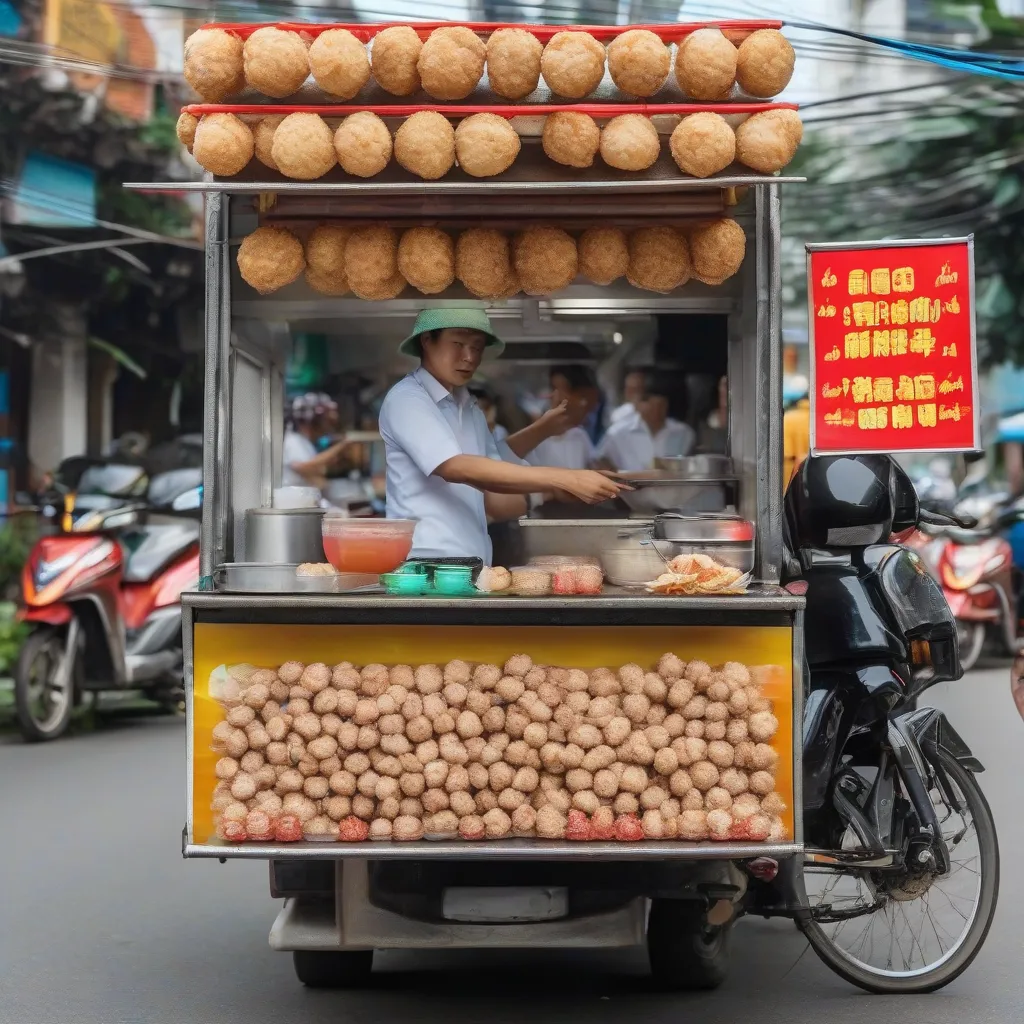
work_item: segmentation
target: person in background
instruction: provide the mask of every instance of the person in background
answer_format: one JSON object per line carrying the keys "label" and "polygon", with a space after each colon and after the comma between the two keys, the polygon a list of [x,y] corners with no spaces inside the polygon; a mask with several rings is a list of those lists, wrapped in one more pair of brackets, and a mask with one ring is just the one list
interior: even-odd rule
{"label": "person in background", "polygon": [[621,472],[645,471],[654,468],[656,458],[685,456],[692,451],[696,434],[688,425],[671,417],[669,413],[673,396],[649,374],[645,379],[643,394],[637,401],[635,412],[612,424],[597,450],[597,457],[602,464]]}
{"label": "person in background", "polygon": [[477,385],[469,386],[469,392],[476,400],[479,407],[483,412],[489,428],[496,441],[500,443],[507,440],[509,436],[508,429],[498,421],[498,402],[495,396],[485,387]]}
{"label": "person in background", "polygon": [[594,461],[595,449],[591,439],[582,424],[593,409],[597,392],[596,381],[590,368],[580,365],[564,365],[551,368],[549,378],[551,393],[551,412],[564,414],[558,418],[565,423],[566,429],[543,440],[524,456],[531,465],[579,469],[589,468]]}
{"label": "person in background", "polygon": [[715,388],[714,405],[705,420],[699,424],[696,448],[700,452],[706,454],[728,454],[729,394],[727,377],[723,375],[718,381]]}
{"label": "person in background", "polygon": [[622,390],[622,403],[612,411],[610,420],[613,424],[635,413],[637,404],[643,396],[645,387],[645,382],[652,372],[651,368],[635,367],[626,369],[623,379]]}
{"label": "person in background", "polygon": [[293,398],[284,438],[282,486],[313,486],[322,493],[327,481],[327,473],[337,460],[351,445],[344,439],[335,441],[325,450],[317,452],[316,440],[329,430],[328,409],[320,395],[311,393]]}
{"label": "person in background", "polygon": [[799,397],[794,396],[792,403],[783,415],[784,449],[783,472],[783,488],[786,489],[809,452],[810,444],[810,416],[809,399],[805,388]]}

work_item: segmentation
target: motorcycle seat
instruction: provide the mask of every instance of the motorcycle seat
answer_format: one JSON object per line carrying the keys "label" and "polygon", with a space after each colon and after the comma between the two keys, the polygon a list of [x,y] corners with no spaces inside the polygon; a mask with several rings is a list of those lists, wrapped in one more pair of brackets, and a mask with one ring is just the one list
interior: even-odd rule
{"label": "motorcycle seat", "polygon": [[198,527],[194,524],[147,525],[124,535],[121,541],[125,551],[124,580],[129,583],[144,583],[149,581],[176,559],[198,542]]}

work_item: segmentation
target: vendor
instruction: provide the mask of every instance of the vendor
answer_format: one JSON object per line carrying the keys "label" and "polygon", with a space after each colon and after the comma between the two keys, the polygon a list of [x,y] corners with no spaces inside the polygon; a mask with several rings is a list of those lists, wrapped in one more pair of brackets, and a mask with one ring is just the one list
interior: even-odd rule
{"label": "vendor", "polygon": [[304,486],[313,487],[322,492],[327,483],[327,473],[351,443],[343,439],[336,441],[323,451],[317,451],[317,440],[330,428],[329,407],[318,394],[307,394],[293,399],[283,443],[283,465],[282,486]]}
{"label": "vendor", "polygon": [[649,374],[645,378],[642,395],[637,399],[635,411],[613,423],[598,448],[597,456],[600,463],[622,472],[646,471],[655,467],[655,458],[678,457],[690,454],[696,435],[688,425],[669,416],[671,394]]}
{"label": "vendor", "polygon": [[387,517],[417,520],[411,555],[415,557],[477,557],[489,564],[492,551],[487,532],[488,512],[500,507],[508,518],[526,509],[525,495],[562,491],[592,505],[615,497],[625,486],[595,471],[526,466],[503,460],[485,417],[467,389],[487,350],[495,356],[504,349],[483,310],[476,308],[423,310],[398,351],[420,360],[420,367],[393,387],[386,396],[380,413],[380,429],[386,448]]}

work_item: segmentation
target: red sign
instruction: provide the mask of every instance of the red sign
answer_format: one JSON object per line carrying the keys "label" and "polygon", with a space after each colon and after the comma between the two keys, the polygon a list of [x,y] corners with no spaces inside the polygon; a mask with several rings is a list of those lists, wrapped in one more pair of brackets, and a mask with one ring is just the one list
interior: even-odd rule
{"label": "red sign", "polygon": [[808,246],[811,446],[812,453],[967,451],[980,447],[973,299],[973,239],[969,238]]}

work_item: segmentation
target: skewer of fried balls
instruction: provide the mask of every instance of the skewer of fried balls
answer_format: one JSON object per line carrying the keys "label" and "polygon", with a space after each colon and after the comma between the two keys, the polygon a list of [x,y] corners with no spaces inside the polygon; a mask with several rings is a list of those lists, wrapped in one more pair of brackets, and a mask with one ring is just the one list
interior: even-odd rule
{"label": "skewer of fried balls", "polygon": [[683,229],[663,225],[627,231],[614,227],[589,228],[576,237],[561,228],[549,226],[528,227],[512,236],[490,228],[471,228],[454,236],[435,226],[412,227],[400,232],[384,224],[320,224],[303,241],[287,227],[261,226],[242,240],[236,259],[242,279],[261,294],[269,294],[295,281],[303,272],[312,290],[333,297],[350,293],[367,300],[395,299],[409,283],[424,295],[441,294],[457,280],[479,299],[502,299],[522,292],[535,296],[549,295],[567,287],[579,276],[604,287],[625,276],[634,287],[667,294],[693,278],[711,286],[720,285],[737,273],[745,257],[746,235],[734,219],[720,218]]}
{"label": "skewer of fried balls", "polygon": [[765,671],[731,662],[715,669],[702,660],[686,662],[669,652],[651,672],[636,664],[587,670],[539,666],[526,654],[512,655],[503,666],[454,660],[442,665],[283,664],[273,670],[241,665],[219,669],[210,679],[210,695],[226,712],[211,732],[217,782],[211,798],[217,836],[226,841],[365,840],[416,840],[422,838],[500,839],[507,837],[637,841],[647,839],[778,841],[786,838],[784,803],[774,788],[779,755],[772,743],[779,724],[758,680]]}
{"label": "skewer of fried balls", "polygon": [[[468,27],[455,25],[436,28],[423,39],[413,27],[397,25],[376,33],[368,53],[366,45],[346,28],[329,28],[317,35],[269,26],[260,27],[245,39],[223,28],[203,28],[190,35],[184,46],[184,76],[191,87],[207,102],[220,102],[249,88],[277,100],[294,95],[311,77],[322,92],[336,100],[353,100],[371,79],[389,94],[406,98],[421,90],[437,100],[454,101],[470,97],[487,71],[489,88],[502,99],[521,100],[535,92],[542,77],[551,92],[568,100],[582,100],[596,92],[607,72],[620,93],[644,99],[656,96],[668,82],[672,71],[672,47],[649,29],[630,29],[618,35],[607,47],[587,31],[568,29],[555,33],[545,45],[523,28],[502,28],[490,34],[485,41]],[[704,27],[683,36],[676,50],[674,78],[683,94],[697,100],[724,101],[737,90],[753,98],[770,98],[782,92],[792,77],[796,53],[780,31],[769,29],[754,30],[736,44],[717,27]]]}
{"label": "skewer of fried balls", "polygon": [[[178,138],[205,169],[223,178],[239,174],[255,156],[261,164],[294,180],[317,180],[339,165],[345,173],[368,179],[382,172],[393,159],[406,171],[425,180],[440,180],[456,166],[473,178],[501,175],[514,164],[522,149],[522,139],[506,117],[484,112],[463,117],[455,127],[446,115],[426,109],[406,117],[393,136],[379,115],[363,110],[345,117],[334,129],[317,113],[270,114],[252,122],[227,112],[198,117],[186,111],[178,117]],[[803,138],[800,116],[791,109],[771,109],[748,116],[735,129],[726,118],[710,109],[682,117],[670,135],[669,150],[678,168],[691,176],[705,178],[721,172],[736,161],[762,174],[773,174],[789,164]],[[612,170],[643,172],[655,164],[662,153],[662,138],[650,116],[634,113],[614,116],[601,128],[590,114],[566,109],[544,117],[541,145],[548,158],[563,166],[580,169],[591,167],[598,156]]]}

